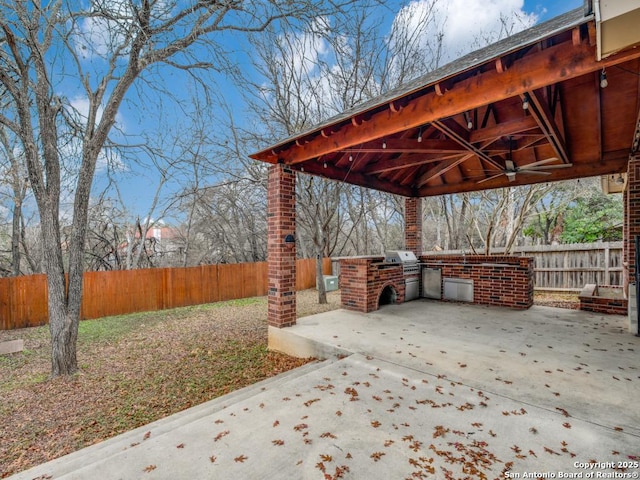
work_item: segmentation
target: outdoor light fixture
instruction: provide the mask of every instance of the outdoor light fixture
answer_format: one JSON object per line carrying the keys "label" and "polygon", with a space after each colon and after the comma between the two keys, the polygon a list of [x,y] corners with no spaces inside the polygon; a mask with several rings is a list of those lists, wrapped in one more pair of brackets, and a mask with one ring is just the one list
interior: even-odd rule
{"label": "outdoor light fixture", "polygon": [[470,118],[467,124],[469,130],[471,130],[473,127],[473,123],[471,119]]}
{"label": "outdoor light fixture", "polygon": [[323,165],[323,166],[326,170],[327,167],[327,164],[328,163],[324,162]]}
{"label": "outdoor light fixture", "polygon": [[350,153],[349,158],[349,162],[352,162],[353,161],[353,157]]}
{"label": "outdoor light fixture", "polygon": [[291,247],[295,246],[295,236],[292,234],[287,234],[284,238],[284,243],[287,247]]}
{"label": "outdoor light fixture", "polygon": [[527,94],[525,94],[525,96],[523,100],[522,106],[523,110],[528,110],[529,108],[529,98]]}
{"label": "outdoor light fixture", "polygon": [[615,182],[615,183],[620,185],[623,184],[624,184],[624,177],[623,179],[621,172],[616,179]]}
{"label": "outdoor light fixture", "polygon": [[383,140],[382,147],[384,149],[388,148],[387,147],[386,140]]}
{"label": "outdoor light fixture", "polygon": [[608,82],[606,72],[604,67],[600,74],[600,87],[604,89],[605,88],[608,86]]}
{"label": "outdoor light fixture", "polygon": [[419,131],[419,134],[417,138],[417,142],[420,143],[422,142],[422,126]]}

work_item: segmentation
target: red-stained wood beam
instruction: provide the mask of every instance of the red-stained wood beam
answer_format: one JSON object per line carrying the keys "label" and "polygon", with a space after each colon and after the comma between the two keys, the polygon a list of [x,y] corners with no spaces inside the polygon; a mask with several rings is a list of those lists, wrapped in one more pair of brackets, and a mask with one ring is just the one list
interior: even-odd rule
{"label": "red-stained wood beam", "polygon": [[503,168],[483,151],[468,141],[468,133],[461,128],[458,128],[456,122],[434,121],[432,125],[453,140],[461,145],[466,150],[493,166],[499,169]]}
{"label": "red-stained wood beam", "polygon": [[509,182],[506,176],[501,175],[493,179],[479,184],[475,181],[469,181],[453,184],[434,186],[421,185],[418,191],[418,196],[422,197],[456,193],[462,193],[497,188],[518,186],[538,183],[542,183],[619,173],[627,170],[629,150],[614,151],[604,155],[602,161],[586,163],[568,168],[553,170],[549,176],[528,175],[524,173],[517,173],[515,181]]}
{"label": "red-stained wood beam", "polygon": [[379,146],[365,145],[360,147],[347,149],[340,151],[348,154],[369,153],[383,153],[387,154],[396,153],[421,153],[425,154],[438,153],[448,153],[462,150],[460,146],[457,142],[449,140],[423,139],[421,143],[414,139],[390,139],[386,141],[387,146],[384,150],[380,144]]}
{"label": "red-stained wood beam", "polygon": [[566,148],[566,144],[564,138],[564,132],[561,132],[556,124],[550,109],[546,100],[534,91],[520,95],[523,100],[528,96],[530,103],[529,111],[532,117],[535,119],[543,133],[553,148],[556,155],[562,162],[566,164],[570,163],[569,157]]}
{"label": "red-stained wood beam", "polygon": [[439,97],[432,91],[414,99],[401,111],[395,114],[387,108],[371,114],[371,120],[354,129],[350,123],[343,125],[341,129],[328,138],[317,137],[307,144],[296,146],[294,142],[278,147],[279,151],[275,157],[266,151],[255,154],[251,158],[273,162],[282,161],[287,164],[294,164],[338,150],[344,149],[413,128],[475,108],[544,87],[553,83],[573,78],[640,57],[640,49],[633,49],[613,55],[600,62],[595,61],[595,48],[585,43],[575,46],[569,41],[530,54],[516,60],[506,72],[499,73],[494,69],[470,77],[455,84],[452,90]]}
{"label": "red-stained wood beam", "polygon": [[420,176],[416,186],[419,188],[423,187],[425,185],[434,178],[435,178],[444,174],[450,170],[456,167],[460,164],[474,156],[474,154],[466,154],[466,155],[456,158],[444,161],[440,163],[426,172]]}
{"label": "red-stained wood beam", "polygon": [[346,170],[336,168],[332,165],[328,165],[324,169],[323,162],[306,162],[299,171],[303,173],[315,175],[331,179],[377,190],[396,194],[409,197],[415,195],[415,190],[409,187],[404,187],[385,180],[380,179],[374,176],[366,175],[346,169]]}
{"label": "red-stained wood beam", "polygon": [[501,137],[505,137],[512,136],[539,129],[537,122],[531,116],[523,116],[515,119],[506,121],[496,125],[472,131],[469,137],[469,141],[472,143],[483,143],[489,141],[493,141]]}
{"label": "red-stained wood beam", "polygon": [[451,154],[447,155],[437,154],[428,155],[420,154],[404,155],[396,159],[390,160],[382,160],[368,166],[363,170],[360,173],[371,175],[417,166],[429,163],[433,163],[451,158],[456,158],[460,156],[460,151],[456,154]]}

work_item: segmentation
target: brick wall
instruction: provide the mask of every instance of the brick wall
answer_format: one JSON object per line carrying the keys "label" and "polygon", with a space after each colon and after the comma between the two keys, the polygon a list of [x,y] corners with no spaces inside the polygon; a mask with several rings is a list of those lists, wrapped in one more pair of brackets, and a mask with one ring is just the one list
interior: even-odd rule
{"label": "brick wall", "polygon": [[439,268],[442,272],[442,278],[451,278],[472,279],[474,284],[474,303],[486,305],[503,306],[518,309],[527,309],[533,305],[534,278],[533,272],[534,258],[530,257],[498,256],[459,256],[423,256],[419,259],[430,268]]}
{"label": "brick wall", "polygon": [[411,197],[405,199],[405,249],[413,252],[419,257],[422,253],[422,198]]}
{"label": "brick wall", "polygon": [[[596,313],[626,315],[628,314],[628,300],[623,297],[622,287],[620,287],[620,294],[615,296],[619,298],[598,297],[598,288],[596,284],[591,284],[585,286],[579,297],[579,308],[582,310]],[[615,289],[615,287],[610,287],[609,285],[608,289]]]}
{"label": "brick wall", "polygon": [[269,167],[268,180],[267,216],[268,236],[268,324],[277,327],[286,327],[296,324],[296,252],[295,243],[286,243],[285,238],[289,235],[295,236],[295,173],[284,165],[279,164]]}
{"label": "brick wall", "polygon": [[348,258],[340,259],[340,279],[341,303],[343,308],[367,313],[379,309],[380,295],[388,285],[396,291],[396,303],[403,303],[405,298],[405,286],[401,265],[382,266],[383,257],[369,257],[365,258]]}

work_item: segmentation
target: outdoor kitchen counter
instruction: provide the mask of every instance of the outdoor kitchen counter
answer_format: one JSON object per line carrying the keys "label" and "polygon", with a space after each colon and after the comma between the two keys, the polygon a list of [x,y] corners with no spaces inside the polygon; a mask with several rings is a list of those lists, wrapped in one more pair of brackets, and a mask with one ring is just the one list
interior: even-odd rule
{"label": "outdoor kitchen counter", "polygon": [[503,306],[520,309],[527,309],[533,305],[533,296],[534,274],[533,269],[534,261],[533,257],[507,256],[483,256],[455,255],[437,256],[421,256],[419,260],[422,268],[441,269],[441,275],[443,292],[445,279],[458,279],[471,280],[473,284],[473,303],[486,305]]}

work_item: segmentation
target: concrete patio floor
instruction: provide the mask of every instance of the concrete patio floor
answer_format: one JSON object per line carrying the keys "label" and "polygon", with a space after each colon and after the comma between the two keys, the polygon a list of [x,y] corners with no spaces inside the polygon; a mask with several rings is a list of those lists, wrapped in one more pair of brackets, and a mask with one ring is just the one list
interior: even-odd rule
{"label": "concrete patio floor", "polygon": [[542,478],[639,478],[640,449],[640,338],[627,333],[627,318],[544,307],[522,311],[419,300],[401,305],[391,305],[368,315],[340,310],[299,319],[297,326],[282,330],[270,330],[270,343],[279,349],[329,358],[183,412],[19,474],[10,478],[119,479],[271,479]]}

